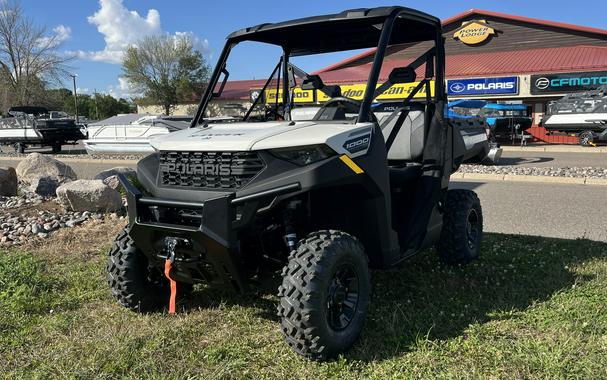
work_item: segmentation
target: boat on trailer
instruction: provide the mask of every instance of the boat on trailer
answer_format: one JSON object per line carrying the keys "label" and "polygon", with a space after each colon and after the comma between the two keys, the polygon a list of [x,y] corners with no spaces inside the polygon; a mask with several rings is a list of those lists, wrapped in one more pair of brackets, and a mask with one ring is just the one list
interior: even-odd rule
{"label": "boat on trailer", "polygon": [[26,148],[31,146],[52,147],[53,153],[60,153],[62,145],[71,144],[75,144],[80,140],[85,138],[85,134],[81,131],[81,126],[77,124],[74,118],[69,117],[66,113],[58,111],[49,111],[46,107],[24,106],[10,108],[7,116],[0,118],[0,145],[12,145],[17,153],[24,153]]}
{"label": "boat on trailer", "polygon": [[89,154],[117,153],[149,153],[155,151],[150,144],[151,139],[168,134],[172,132],[188,128],[191,120],[191,116],[163,116],[148,114],[121,114],[87,125],[88,139],[84,141],[85,148]]}
{"label": "boat on trailer", "polygon": [[550,102],[546,113],[542,121],[542,126],[550,133],[561,132],[579,137],[580,144],[585,146],[590,145],[594,145],[594,141],[603,141],[607,140],[607,86],[602,86],[597,89],[578,93],[569,94],[558,100]]}

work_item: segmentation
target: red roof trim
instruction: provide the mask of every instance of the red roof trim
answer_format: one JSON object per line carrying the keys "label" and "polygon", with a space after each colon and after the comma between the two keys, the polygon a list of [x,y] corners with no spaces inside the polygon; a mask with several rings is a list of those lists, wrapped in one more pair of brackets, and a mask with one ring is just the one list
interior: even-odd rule
{"label": "red roof trim", "polygon": [[599,34],[607,36],[607,30],[598,28],[588,27],[565,23],[532,18],[523,16],[519,16],[503,13],[477,9],[471,9],[442,21],[443,26],[447,25],[466,17],[474,14],[493,17],[522,22],[558,28],[567,29],[588,33]]}
{"label": "red roof trim", "polygon": [[[488,77],[503,75],[515,75],[577,71],[595,71],[607,69],[607,47],[578,45],[555,48],[544,48],[506,52],[508,51],[452,55],[446,57],[446,73],[448,78]],[[326,83],[353,83],[364,82],[370,69],[370,62],[363,65],[353,66],[321,73],[321,76]],[[396,67],[408,65],[412,60],[390,60],[383,63],[380,76],[384,80],[391,70]]]}
{"label": "red roof trim", "polygon": [[[598,28],[588,27],[565,23],[545,20],[513,15],[509,14],[476,9],[470,9],[468,10],[446,19],[441,22],[442,26],[445,26],[468,16],[475,14],[511,20],[558,28],[568,29],[582,32],[598,34],[607,36],[607,30]],[[372,47],[372,49],[341,61],[316,71],[315,74],[333,70],[362,58],[370,55],[374,53],[376,49]]]}

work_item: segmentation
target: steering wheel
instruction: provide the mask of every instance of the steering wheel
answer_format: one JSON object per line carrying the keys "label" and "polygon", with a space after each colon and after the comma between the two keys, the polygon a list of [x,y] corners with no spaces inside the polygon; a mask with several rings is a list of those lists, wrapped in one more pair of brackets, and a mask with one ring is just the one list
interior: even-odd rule
{"label": "steering wheel", "polygon": [[[326,110],[330,108],[341,107],[344,109],[345,113],[358,115],[360,111],[361,101],[346,97],[342,97],[333,98],[326,102],[319,110],[315,116],[313,120],[319,120]],[[371,111],[371,118],[373,122],[377,120],[374,114]]]}

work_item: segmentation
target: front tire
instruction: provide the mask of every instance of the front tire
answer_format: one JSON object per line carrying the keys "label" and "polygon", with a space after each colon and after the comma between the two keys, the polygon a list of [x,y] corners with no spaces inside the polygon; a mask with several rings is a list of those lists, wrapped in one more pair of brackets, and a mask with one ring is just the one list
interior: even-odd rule
{"label": "front tire", "polygon": [[445,264],[465,264],[479,257],[483,232],[483,219],[481,203],[477,195],[473,191],[460,189],[455,189],[447,192],[440,242],[438,248],[439,257]]}
{"label": "front tire", "polygon": [[279,289],[279,299],[278,314],[285,339],[295,352],[312,359],[323,360],[333,357],[351,347],[359,336],[363,326],[370,298],[370,277],[367,257],[360,242],[352,236],[344,232],[331,230],[314,232],[308,235],[290,255],[288,264],[283,270],[283,281]]}
{"label": "front tire", "polygon": [[163,285],[164,280],[159,273],[154,276],[150,272],[147,259],[144,254],[137,249],[126,228],[116,237],[113,247],[110,250],[106,269],[108,282],[114,297],[121,305],[133,311],[144,312],[156,311],[162,308],[163,302],[168,304],[168,293]]}

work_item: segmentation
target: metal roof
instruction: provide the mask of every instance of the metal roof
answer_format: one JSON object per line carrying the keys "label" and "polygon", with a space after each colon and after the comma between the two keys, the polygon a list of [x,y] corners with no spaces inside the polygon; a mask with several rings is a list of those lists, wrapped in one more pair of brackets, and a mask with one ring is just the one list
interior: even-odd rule
{"label": "metal roof", "polygon": [[[578,32],[603,36],[607,36],[607,29],[602,29],[582,26],[559,22],[545,20],[513,15],[509,14],[477,9],[472,9],[463,12],[442,21],[443,30],[449,25],[473,15],[500,18],[506,20],[521,22],[546,27],[564,29],[573,32]],[[315,74],[336,69],[352,63],[375,53],[376,48],[371,48],[361,53],[338,62],[319,70]]]}
{"label": "metal roof", "polygon": [[607,30],[603,29],[582,26],[559,22],[533,18],[502,13],[478,9],[471,9],[461,13],[442,21],[443,26],[453,23],[469,16],[474,15],[499,18],[550,27],[580,32],[603,35],[607,36]]}
{"label": "metal roof", "polygon": [[[574,71],[588,71],[607,70],[607,47],[589,46],[570,46],[568,47],[533,49],[526,50],[452,55],[446,57],[446,73],[448,78],[459,78],[484,76],[511,75],[541,73],[552,73]],[[366,81],[370,68],[370,64],[350,67],[318,73],[326,83],[353,83]],[[383,63],[380,78],[385,80],[393,68],[407,66],[413,60],[391,60]],[[423,67],[418,70],[418,77],[423,75]]]}

